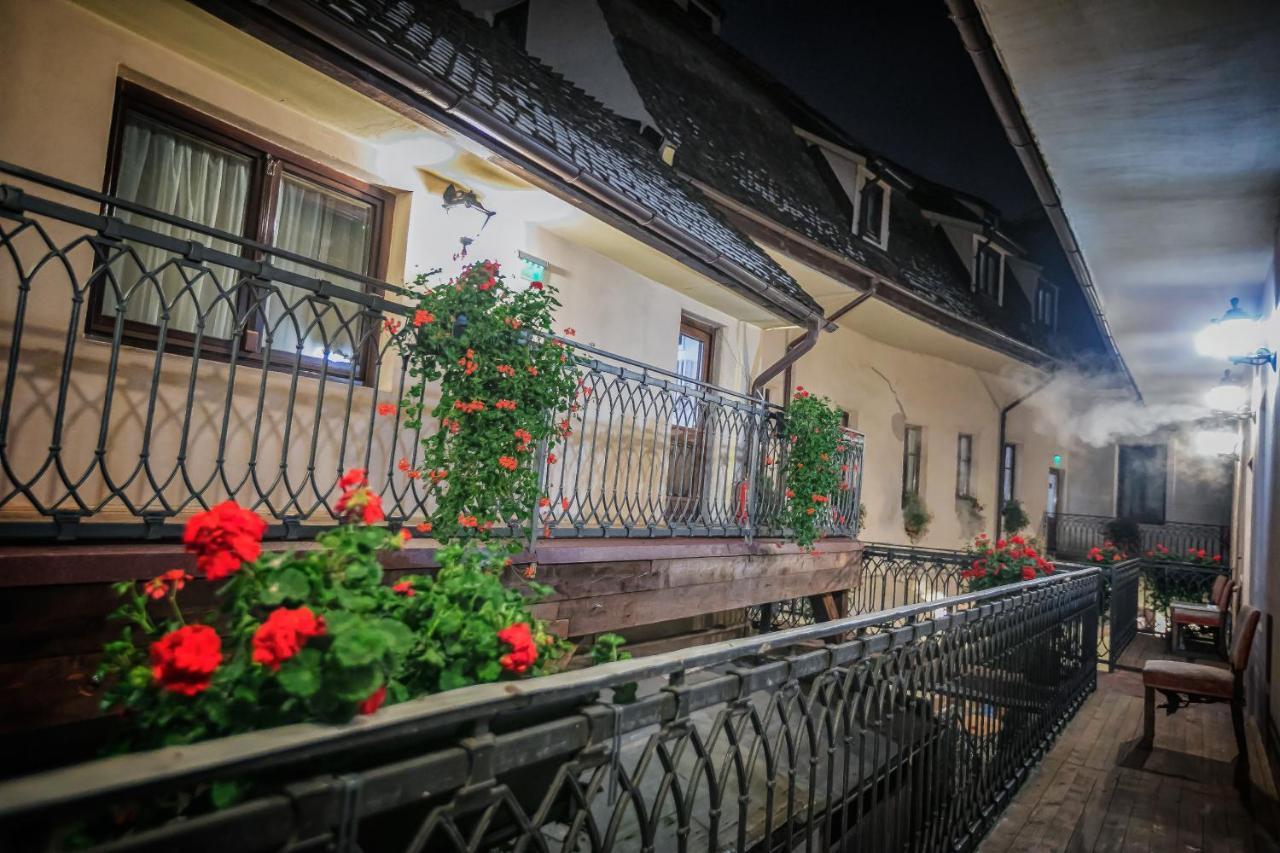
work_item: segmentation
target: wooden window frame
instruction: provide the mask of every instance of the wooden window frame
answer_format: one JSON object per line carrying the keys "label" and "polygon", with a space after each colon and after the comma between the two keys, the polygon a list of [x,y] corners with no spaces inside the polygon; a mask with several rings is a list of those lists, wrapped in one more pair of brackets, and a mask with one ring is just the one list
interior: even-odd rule
{"label": "wooden window frame", "polygon": [[[957,440],[957,464],[956,497],[961,498],[967,498],[972,497],[973,448],[973,434],[959,433]],[[965,475],[962,489],[961,474],[963,469]],[[965,446],[967,438],[967,453]]]}
{"label": "wooden window frame", "polygon": [[[904,499],[909,495],[919,496],[923,470],[923,455],[924,451],[923,430],[921,426],[908,424],[904,426],[904,437],[902,479],[902,495]],[[916,451],[914,455],[915,463],[915,481],[913,485],[909,480],[910,466],[910,461],[913,457],[911,450],[911,436],[913,432],[919,437]]]}
{"label": "wooden window frame", "polygon": [[[1001,450],[1000,484],[1001,504],[1000,511],[1010,501],[1016,499],[1017,445],[1012,442],[1006,442]],[[1006,481],[1008,486],[1006,492]]]}
{"label": "wooden window frame", "polygon": [[[276,211],[281,183],[286,173],[370,205],[372,213],[368,278],[385,279],[390,253],[392,215],[396,198],[392,193],[305,158],[292,151],[130,81],[118,79],[103,184],[105,194],[115,195],[127,116],[134,113],[251,159],[251,169],[243,238],[269,246],[273,244]],[[313,356],[301,356],[301,372],[349,377],[366,384],[373,379],[382,330],[374,329],[351,367]],[[104,313],[105,277],[91,283],[85,334],[100,337],[114,335],[116,319]],[[159,338],[157,326],[127,318],[122,324],[124,343],[155,350]],[[195,334],[170,328],[166,334],[165,351],[190,356],[194,351]],[[201,356],[230,361],[233,352],[229,340],[206,337],[201,342]],[[236,359],[240,363],[263,364],[255,344],[262,334],[260,328],[255,335],[244,334]],[[292,370],[299,357],[276,352],[267,366]],[[245,310],[250,289],[244,288],[236,311]],[[245,256],[257,254],[246,247]],[[103,213],[109,213],[109,205],[103,204]]]}
{"label": "wooden window frame", "polygon": [[[1060,297],[1058,287],[1050,282],[1040,281],[1037,288],[1036,299],[1036,319],[1038,323],[1052,330],[1056,330],[1058,325],[1058,316]],[[1048,298],[1049,309],[1044,311],[1044,299]]]}
{"label": "wooden window frame", "polygon": [[[866,178],[859,194],[859,230],[863,237],[877,245],[883,245],[885,225],[883,221],[887,199],[888,189],[878,181],[872,178]],[[873,220],[868,214],[868,201],[873,193],[879,197],[879,203]]]}
{"label": "wooden window frame", "polygon": [[702,373],[698,380],[711,385],[714,371],[715,345],[716,331],[714,327],[686,315],[682,314],[678,330],[678,340],[680,336],[686,336],[703,341],[705,348],[705,358]]}

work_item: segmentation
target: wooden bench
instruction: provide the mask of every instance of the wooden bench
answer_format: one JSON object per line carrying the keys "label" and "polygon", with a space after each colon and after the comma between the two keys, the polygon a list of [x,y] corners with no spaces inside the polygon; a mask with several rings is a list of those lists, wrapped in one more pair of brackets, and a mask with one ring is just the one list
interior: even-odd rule
{"label": "wooden bench", "polygon": [[1138,748],[1149,751],[1154,747],[1155,725],[1155,692],[1159,690],[1169,698],[1171,714],[1177,709],[1181,696],[1186,696],[1189,702],[1230,702],[1233,726],[1238,750],[1236,773],[1237,783],[1248,783],[1248,751],[1244,725],[1244,696],[1243,679],[1260,616],[1259,611],[1247,605],[1242,605],[1237,618],[1228,669],[1210,665],[1168,660],[1153,660],[1146,662],[1143,669],[1144,697],[1144,733]]}

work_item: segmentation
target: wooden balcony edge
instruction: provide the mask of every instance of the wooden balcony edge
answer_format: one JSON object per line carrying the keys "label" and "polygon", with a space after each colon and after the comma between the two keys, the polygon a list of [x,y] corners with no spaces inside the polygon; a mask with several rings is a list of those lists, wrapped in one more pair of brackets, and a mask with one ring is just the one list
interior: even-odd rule
{"label": "wooden balcony edge", "polygon": [[[177,542],[144,543],[0,545],[0,588],[113,582],[149,578],[174,567],[194,571],[194,561]],[[774,539],[756,539],[749,543],[741,538],[673,537],[656,539],[618,538],[545,540],[537,542],[533,551],[523,550],[513,558],[520,564],[535,562],[556,565],[714,557],[771,556],[798,556],[806,552],[797,546]],[[402,551],[387,554],[383,563],[391,571],[420,571],[438,567],[435,557],[439,542],[419,538],[410,542]],[[860,552],[864,546],[859,540],[832,537],[818,542],[815,547],[822,554]],[[312,541],[275,541],[263,543],[266,551],[310,550],[318,546]]]}

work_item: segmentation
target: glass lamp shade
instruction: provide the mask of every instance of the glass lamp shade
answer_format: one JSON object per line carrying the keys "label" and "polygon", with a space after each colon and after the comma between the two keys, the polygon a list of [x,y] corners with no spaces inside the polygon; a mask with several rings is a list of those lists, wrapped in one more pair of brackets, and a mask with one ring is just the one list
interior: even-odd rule
{"label": "glass lamp shade", "polygon": [[1264,345],[1263,329],[1260,320],[1239,308],[1239,298],[1231,298],[1231,308],[1220,319],[1211,321],[1210,325],[1199,333],[1195,339],[1197,351],[1206,356],[1226,359],[1251,355]]}
{"label": "glass lamp shade", "polygon": [[1211,409],[1221,412],[1237,412],[1245,408],[1248,403],[1248,392],[1246,388],[1240,385],[1225,383],[1214,386],[1205,395],[1205,402]]}
{"label": "glass lamp shade", "polygon": [[1225,430],[1204,430],[1194,434],[1192,441],[1194,451],[1200,456],[1226,456],[1235,455],[1239,448],[1239,436],[1235,431]]}

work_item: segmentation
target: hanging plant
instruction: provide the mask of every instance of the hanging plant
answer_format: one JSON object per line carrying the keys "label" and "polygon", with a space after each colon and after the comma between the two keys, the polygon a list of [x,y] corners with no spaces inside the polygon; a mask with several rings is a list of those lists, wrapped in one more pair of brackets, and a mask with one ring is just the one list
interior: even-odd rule
{"label": "hanging plant", "polygon": [[1017,498],[1006,501],[1001,511],[1002,515],[1002,528],[1009,535],[1017,534],[1029,526],[1030,520],[1021,503]]}
{"label": "hanging plant", "polygon": [[785,412],[785,439],[789,444],[785,474],[786,489],[783,522],[792,532],[792,540],[802,547],[810,549],[832,520],[831,500],[844,483],[848,467],[839,460],[848,447],[842,433],[840,414],[825,397],[815,397],[799,385],[796,391]]}
{"label": "hanging plant", "polygon": [[927,509],[921,497],[913,492],[903,497],[902,506],[904,530],[910,541],[915,544],[926,534],[933,516]]}
{"label": "hanging plant", "polygon": [[[465,535],[485,537],[496,527],[522,527],[531,519],[539,499],[539,447],[549,449],[571,433],[569,415],[575,394],[591,393],[580,385],[573,357],[552,331],[552,315],[559,304],[553,287],[537,282],[519,290],[509,287],[496,262],[484,261],[466,266],[457,278],[432,288],[425,276],[418,276],[411,289],[419,298],[413,315],[403,327],[391,320],[388,327],[406,360],[411,384],[398,406],[407,428],[417,430],[427,421],[437,428],[421,440],[421,459],[400,461],[400,469],[424,484],[434,498],[434,509],[424,528],[443,541]],[[440,398],[430,409],[424,401],[428,384],[439,382]],[[387,404],[382,413],[395,414],[397,407]]]}

